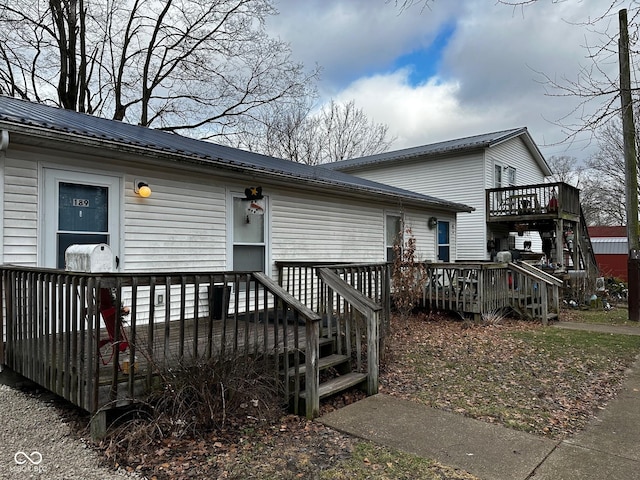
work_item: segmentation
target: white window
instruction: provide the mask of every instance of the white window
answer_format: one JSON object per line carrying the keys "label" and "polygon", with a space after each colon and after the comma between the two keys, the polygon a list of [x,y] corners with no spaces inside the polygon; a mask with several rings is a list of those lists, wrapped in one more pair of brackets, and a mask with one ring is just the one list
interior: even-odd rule
{"label": "white window", "polygon": [[266,211],[267,199],[249,200],[240,196],[233,196],[232,203],[233,214],[232,237],[232,271],[252,271],[265,272],[265,267],[267,263],[267,218]]}
{"label": "white window", "polygon": [[394,246],[398,241],[402,242],[403,224],[401,215],[395,214],[386,214],[385,233],[386,261],[393,262],[395,258]]}
{"label": "white window", "polygon": [[503,186],[502,183],[502,166],[497,164],[494,167],[494,188],[500,188]]}
{"label": "white window", "polygon": [[494,188],[510,187],[516,185],[516,170],[514,167],[506,166],[506,167],[499,164],[495,164],[494,169]]}

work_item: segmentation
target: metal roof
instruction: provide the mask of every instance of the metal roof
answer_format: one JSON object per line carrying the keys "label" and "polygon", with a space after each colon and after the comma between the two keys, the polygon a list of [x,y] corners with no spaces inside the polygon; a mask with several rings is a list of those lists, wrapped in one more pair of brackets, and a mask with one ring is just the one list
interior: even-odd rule
{"label": "metal roof", "polygon": [[213,167],[241,170],[274,178],[290,178],[297,182],[322,186],[340,191],[358,192],[380,197],[391,197],[397,200],[458,212],[471,212],[473,207],[428,196],[346,174],[321,166],[311,166],[287,160],[267,156],[149,128],[134,125],[0,95],[0,128],[37,138],[42,137],[84,145],[115,150],[134,151],[138,154],[155,157],[159,154],[177,161],[190,162]]}
{"label": "metal roof", "polygon": [[352,159],[327,164],[328,168],[344,171],[348,171],[366,166],[383,164],[388,162],[423,157],[432,157],[452,153],[463,153],[491,147],[520,135],[546,176],[552,173],[542,154],[525,127],[521,127],[445,141],[431,144]]}
{"label": "metal roof", "polygon": [[593,247],[594,254],[617,254],[628,255],[629,251],[628,246],[628,241],[626,237],[598,237],[596,238],[591,238],[592,247]]}

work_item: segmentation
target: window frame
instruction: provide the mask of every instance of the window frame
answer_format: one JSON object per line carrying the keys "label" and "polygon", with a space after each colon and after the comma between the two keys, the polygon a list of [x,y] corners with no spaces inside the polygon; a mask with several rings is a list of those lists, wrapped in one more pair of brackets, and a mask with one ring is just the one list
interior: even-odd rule
{"label": "window frame", "polygon": [[505,165],[496,162],[494,165],[494,188],[500,188],[513,187],[517,185],[517,169],[514,167],[509,165]]}
{"label": "window frame", "polygon": [[[400,230],[395,235],[400,235],[401,243],[401,249],[404,243],[404,230],[405,222],[404,215],[399,212],[389,211],[384,214],[384,252],[386,262],[393,262],[395,258],[395,252],[393,252],[393,244],[389,245],[389,227],[388,220],[391,218],[396,218],[399,222]],[[395,236],[394,238],[394,242],[395,244]],[[391,251],[392,255],[389,255]]]}
{"label": "window frame", "polygon": [[[54,164],[46,164],[41,167],[40,174],[43,180],[39,197],[39,203],[38,208],[41,213],[38,224],[43,234],[39,240],[38,250],[39,256],[38,264],[45,267],[56,268],[58,261],[58,234],[66,232],[59,229],[59,184],[64,183],[102,187],[106,187],[108,191],[108,226],[107,231],[98,233],[105,236],[115,258],[119,258],[123,249],[122,240],[123,214],[124,203],[122,197],[124,180],[122,176],[111,173],[103,173],[99,171],[72,171]],[[122,268],[122,261],[114,261],[115,270]]]}

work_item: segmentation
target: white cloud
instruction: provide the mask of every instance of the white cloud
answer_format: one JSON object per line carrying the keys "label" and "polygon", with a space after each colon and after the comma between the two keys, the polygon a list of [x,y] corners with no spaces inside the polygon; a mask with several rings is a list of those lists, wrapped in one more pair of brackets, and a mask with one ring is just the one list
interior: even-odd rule
{"label": "white cloud", "polygon": [[[384,123],[390,126],[390,134],[398,137],[393,148],[404,148],[447,139],[476,134],[485,131],[488,119],[495,115],[495,111],[475,111],[460,104],[458,97],[460,86],[455,82],[440,82],[435,78],[424,84],[412,87],[407,80],[408,74],[407,70],[401,70],[388,75],[378,75],[358,80],[342,91],[337,98],[338,102],[354,99],[357,106],[365,111],[368,117],[380,123]],[[514,127],[506,121],[503,126],[495,129]],[[452,124],[457,125],[454,134],[451,128]]]}
{"label": "white cloud", "polygon": [[[373,121],[387,124],[398,139],[392,148],[402,148],[508,128],[527,126],[546,156],[564,154],[585,158],[594,148],[581,149],[588,144],[583,136],[572,146],[550,146],[565,139],[566,133],[552,122],[572,113],[578,99],[547,96],[540,71],[551,77],[575,80],[581,67],[587,64],[585,43],[598,44],[592,29],[576,23],[599,15],[614,3],[609,28],[617,29],[617,7],[626,2],[618,0],[568,0],[561,2],[539,1],[524,9],[514,9],[497,4],[492,0],[436,0],[427,11],[414,8],[399,14],[393,0],[318,0],[301,2],[297,0],[280,0],[277,4],[282,14],[269,26],[280,36],[291,43],[294,55],[308,65],[319,64],[324,68],[321,90],[326,97],[346,101],[353,99]],[[410,84],[407,69],[391,70],[395,60],[413,49],[428,46],[445,22],[455,22],[455,29],[448,46],[443,50],[439,73],[419,85]],[[616,69],[614,62],[604,68]]]}

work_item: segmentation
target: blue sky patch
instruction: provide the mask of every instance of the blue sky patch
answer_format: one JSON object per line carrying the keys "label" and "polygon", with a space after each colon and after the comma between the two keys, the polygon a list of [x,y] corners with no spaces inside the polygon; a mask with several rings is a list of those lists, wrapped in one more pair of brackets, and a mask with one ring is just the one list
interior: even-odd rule
{"label": "blue sky patch", "polygon": [[394,70],[401,68],[409,68],[411,72],[408,79],[411,86],[416,86],[425,82],[430,78],[437,74],[442,57],[442,52],[455,32],[455,23],[448,23],[443,25],[432,43],[425,48],[415,50],[396,59],[394,66]]}

